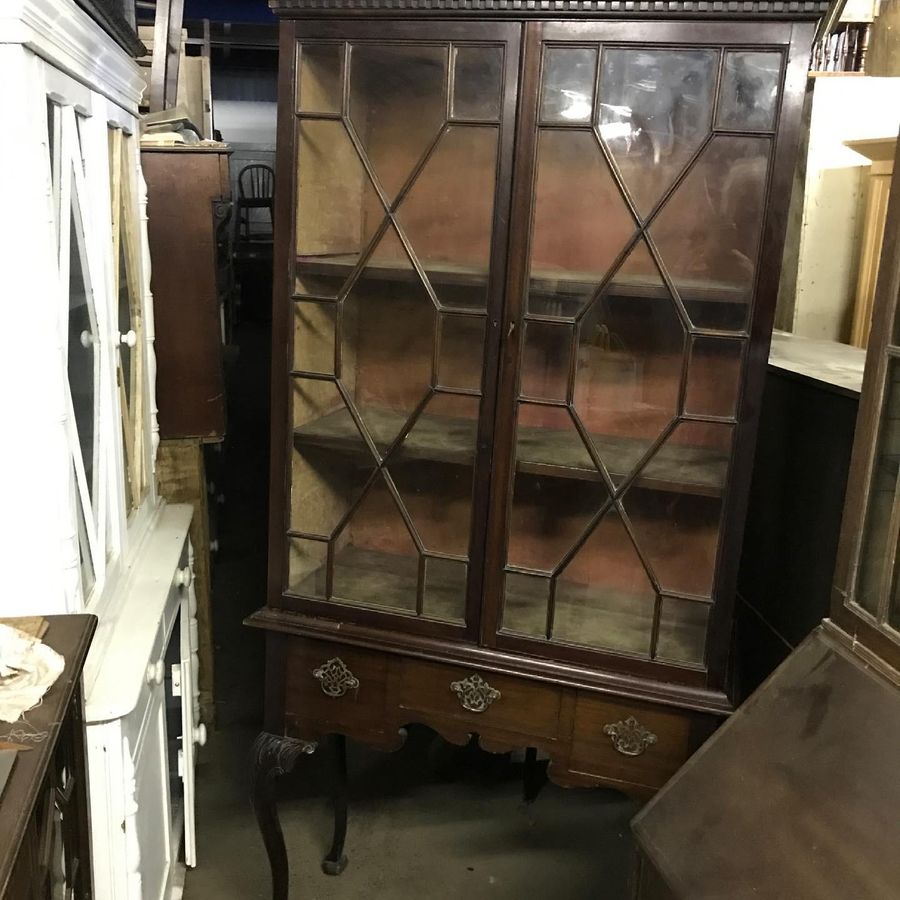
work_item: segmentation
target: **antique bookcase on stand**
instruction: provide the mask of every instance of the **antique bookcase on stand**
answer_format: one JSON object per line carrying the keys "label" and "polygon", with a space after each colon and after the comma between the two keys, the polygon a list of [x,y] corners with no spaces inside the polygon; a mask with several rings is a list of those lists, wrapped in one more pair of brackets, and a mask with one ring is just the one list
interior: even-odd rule
{"label": "antique bookcase on stand", "polygon": [[[610,785],[641,796],[656,791],[730,711],[729,662],[734,587],[814,21],[822,3],[527,3],[421,2],[406,10],[386,1],[280,0],[281,30],[273,350],[269,602],[247,621],[267,631],[266,729],[255,744],[254,799],[273,867],[275,896],[286,897],[286,857],[272,798],[274,777],[329,734],[396,749],[408,723],[424,723],[452,742],[476,734],[490,751],[526,747],[550,757],[550,778],[564,785]],[[346,806],[339,787],[329,872],[342,869]]]}

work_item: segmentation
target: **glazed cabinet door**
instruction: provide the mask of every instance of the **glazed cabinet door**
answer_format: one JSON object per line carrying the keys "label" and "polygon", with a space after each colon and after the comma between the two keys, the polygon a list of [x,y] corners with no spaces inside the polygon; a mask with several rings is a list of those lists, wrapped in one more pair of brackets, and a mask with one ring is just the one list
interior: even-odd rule
{"label": "glazed cabinet door", "polygon": [[[831,617],[864,648],[895,668],[900,666],[900,465],[900,268],[900,178],[893,179],[879,264],[874,310],[847,491],[833,588]],[[894,172],[900,163],[900,140],[895,149]]]}
{"label": "glazed cabinet door", "polygon": [[281,326],[288,347],[287,374],[277,359],[275,377],[284,381],[283,413],[287,426],[280,449],[289,483],[272,487],[289,498],[279,532],[278,603],[290,608],[432,634],[476,636],[482,584],[483,554],[507,233],[520,27],[512,24],[306,22],[283,25],[282,48],[292,72],[283,70],[279,145],[293,148],[279,159],[279,222],[290,218],[290,241],[281,247],[290,276]]}
{"label": "glazed cabinet door", "polygon": [[597,663],[599,654],[616,654],[615,667],[648,672],[663,663],[670,679],[703,682],[717,601],[732,591],[758,396],[770,333],[805,56],[791,50],[791,25],[643,23],[530,24],[526,43],[514,192],[511,268],[496,443],[494,532],[502,535],[501,563],[491,569],[486,596],[501,599],[487,619],[485,638],[509,649]]}

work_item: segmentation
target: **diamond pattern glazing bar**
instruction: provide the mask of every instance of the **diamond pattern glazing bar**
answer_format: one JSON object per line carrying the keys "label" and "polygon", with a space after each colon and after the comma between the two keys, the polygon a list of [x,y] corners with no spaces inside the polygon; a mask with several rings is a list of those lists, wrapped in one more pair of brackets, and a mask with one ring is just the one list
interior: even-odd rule
{"label": "diamond pattern glazing bar", "polygon": [[[299,49],[297,259],[293,372],[295,448],[291,532],[292,583],[323,599],[458,622],[465,607],[476,434],[480,412],[481,379],[461,370],[481,371],[487,320],[486,302],[499,132],[501,46],[365,42],[342,44],[319,42]],[[451,124],[449,83],[454,77],[458,93]],[[327,545],[324,570],[312,569]]]}

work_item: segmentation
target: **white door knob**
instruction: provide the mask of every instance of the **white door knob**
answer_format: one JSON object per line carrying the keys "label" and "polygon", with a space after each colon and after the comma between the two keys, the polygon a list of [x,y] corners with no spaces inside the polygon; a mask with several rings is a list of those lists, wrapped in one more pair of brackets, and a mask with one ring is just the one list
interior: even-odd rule
{"label": "white door knob", "polygon": [[210,552],[215,553],[219,552],[219,543],[218,539],[215,539],[210,542],[209,548],[210,546]]}
{"label": "white door knob", "polygon": [[87,349],[91,347],[94,343],[94,337],[89,330],[83,330],[80,335],[80,342],[83,348]]}
{"label": "white door knob", "polygon": [[195,743],[201,747],[206,745],[207,739],[207,731],[205,723],[202,723],[194,728],[193,738]]}
{"label": "white door knob", "polygon": [[154,663],[151,662],[148,666],[146,674],[146,680],[148,685],[161,685],[164,679],[164,661],[161,659]]}
{"label": "white door knob", "polygon": [[125,333],[120,335],[120,343],[127,346],[130,348],[135,348],[137,341],[137,337],[136,333],[133,329]]}
{"label": "white door knob", "polygon": [[189,587],[192,581],[192,571],[190,566],[185,566],[185,567],[177,571],[175,578],[176,584],[180,587]]}

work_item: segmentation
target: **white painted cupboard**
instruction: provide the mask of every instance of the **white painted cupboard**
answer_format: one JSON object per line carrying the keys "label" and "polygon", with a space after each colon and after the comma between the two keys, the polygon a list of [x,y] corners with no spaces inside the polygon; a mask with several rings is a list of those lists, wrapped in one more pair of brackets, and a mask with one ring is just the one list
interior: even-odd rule
{"label": "white painted cupboard", "polygon": [[177,897],[184,863],[194,866],[193,771],[195,745],[206,740],[196,696],[196,622],[188,532],[192,507],[166,505],[156,491],[154,468],[158,436],[154,391],[153,311],[146,229],[146,192],[140,169],[137,109],[143,84],[135,59],[72,0],[4,0],[0,5],[0,111],[4,125],[0,148],[0,294],[6,334],[0,360],[0,407],[5,425],[0,458],[0,563],[6,576],[0,598],[0,615],[91,612],[100,622],[85,671],[95,897],[106,900]]}

